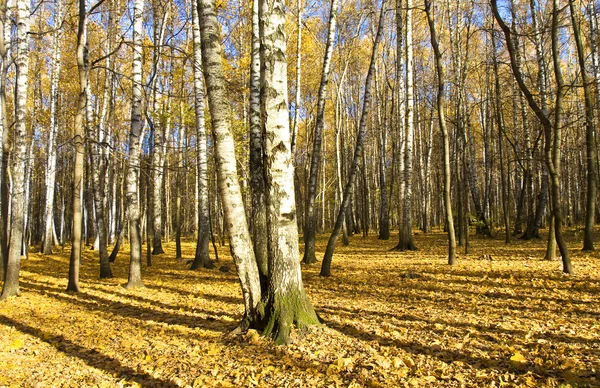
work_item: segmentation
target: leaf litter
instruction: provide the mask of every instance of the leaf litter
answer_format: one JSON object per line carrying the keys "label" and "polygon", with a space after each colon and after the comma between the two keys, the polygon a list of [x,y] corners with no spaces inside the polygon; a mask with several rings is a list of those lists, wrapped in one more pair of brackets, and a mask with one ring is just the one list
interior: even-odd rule
{"label": "leaf litter", "polygon": [[[576,252],[578,242],[570,241],[576,272],[575,276],[562,276],[559,262],[543,261],[544,241],[518,241],[506,247],[500,240],[472,238],[470,255],[460,255],[459,264],[452,268],[446,265],[444,233],[416,234],[417,252],[392,252],[393,241],[383,243],[374,237],[352,239],[350,247],[337,247],[331,278],[318,277],[319,265],[303,267],[305,289],[325,324],[301,333],[294,331],[292,345],[280,348],[254,330],[242,335],[230,335],[244,311],[235,271],[188,270],[186,260],[174,260],[174,244],[166,244],[166,254],[153,258],[153,266],[143,270],[145,289],[126,290],[122,286],[127,279],[128,251],[121,252],[113,268],[115,279],[98,280],[95,251],[85,250],[81,274],[81,294],[66,293],[69,251],[45,257],[35,253],[22,263],[21,296],[0,303],[0,386],[65,387],[240,387],[409,387],[438,386],[535,387],[600,386],[600,261],[597,253]],[[234,268],[226,246],[221,248],[221,264]],[[184,242],[184,257],[193,257],[194,242]],[[327,236],[320,236],[318,248],[323,250]]]}

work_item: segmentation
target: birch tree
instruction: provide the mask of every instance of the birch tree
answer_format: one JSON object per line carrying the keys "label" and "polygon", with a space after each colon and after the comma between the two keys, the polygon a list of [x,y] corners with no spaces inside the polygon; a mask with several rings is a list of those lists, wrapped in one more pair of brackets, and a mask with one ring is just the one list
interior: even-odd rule
{"label": "birch tree", "polygon": [[144,0],[134,0],[133,27],[133,56],[131,77],[132,81],[131,121],[128,145],[128,165],[126,181],[126,189],[127,219],[129,223],[130,257],[129,277],[126,288],[134,288],[143,286],[141,274],[142,244],[140,218],[140,212],[138,198],[140,166],[140,155],[143,124],[141,113],[142,105],[142,46],[143,24]]}
{"label": "birch tree", "polygon": [[221,42],[215,4],[214,0],[198,0],[198,7],[202,55],[202,64],[211,118],[213,137],[215,141],[215,158],[219,193],[222,199],[224,215],[231,246],[231,252],[237,271],[241,286],[244,301],[245,311],[240,328],[245,329],[258,320],[258,308],[261,298],[261,292],[258,268],[252,247],[252,241],[249,233],[236,166],[235,152],[230,120],[230,109],[225,82]]}
{"label": "birch tree", "polygon": [[352,195],[352,191],[358,170],[358,166],[362,156],[369,112],[371,106],[372,94],[371,96],[372,82],[377,56],[377,52],[380,40],[383,33],[383,26],[385,18],[385,11],[386,1],[381,4],[381,8],[377,30],[375,36],[369,67],[365,81],[364,95],[363,100],[363,107],[358,128],[356,143],[351,165],[348,172],[346,185],[343,193],[343,197],[333,230],[328,241],[321,268],[320,276],[330,276],[331,272],[331,264],[333,255]]}
{"label": "birch tree", "polygon": [[307,204],[305,218],[304,239],[305,245],[303,261],[306,264],[316,263],[315,248],[317,221],[315,203],[317,190],[319,170],[321,163],[321,149],[327,91],[335,36],[337,15],[340,2],[339,0],[332,0],[331,5],[327,37],[323,67],[317,100],[317,114],[313,138],[313,144],[309,179],[308,177],[307,196]]}
{"label": "birch tree", "polygon": [[264,335],[272,335],[276,343],[288,343],[292,325],[303,328],[309,325],[318,324],[316,313],[307,298],[303,286],[300,265],[294,184],[294,165],[292,157],[288,115],[286,43],[285,30],[285,4],[283,0],[262,0],[260,4],[260,31],[262,74],[261,83],[264,95],[261,104],[263,128],[267,214],[268,258],[269,269],[268,282],[268,293],[265,297],[263,318],[265,322]]}
{"label": "birch tree", "polygon": [[54,206],[56,175],[57,160],[56,151],[56,139],[58,123],[58,98],[62,56],[61,47],[63,12],[62,0],[55,0],[53,46],[52,66],[50,94],[50,123],[48,131],[47,152],[46,179],[44,217],[45,222],[44,227],[44,234],[42,248],[42,253],[46,255],[51,254],[54,241],[55,232],[54,219]]}
{"label": "birch tree", "polygon": [[210,226],[209,222],[207,163],[207,142],[204,112],[205,107],[204,102],[204,87],[202,77],[202,64],[201,41],[198,14],[198,3],[194,0],[192,5],[193,27],[192,25],[194,57],[193,63],[194,77],[194,98],[196,133],[196,154],[198,167],[197,170],[198,177],[197,181],[198,189],[198,236],[195,257],[190,269],[205,268],[213,268],[214,266],[210,260],[209,253]]}
{"label": "birch tree", "polygon": [[5,299],[19,294],[19,281],[20,263],[26,204],[25,191],[25,167],[27,156],[27,102],[29,59],[29,42],[30,2],[26,0],[17,0],[16,5],[17,40],[15,102],[15,119],[12,158],[12,194],[11,211],[12,219],[8,253],[4,283],[0,299]]}

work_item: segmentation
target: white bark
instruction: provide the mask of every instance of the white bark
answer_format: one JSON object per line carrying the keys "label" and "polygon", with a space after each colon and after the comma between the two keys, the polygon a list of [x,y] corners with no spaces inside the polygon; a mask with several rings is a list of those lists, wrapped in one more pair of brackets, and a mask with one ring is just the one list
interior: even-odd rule
{"label": "white bark", "polygon": [[234,141],[231,130],[229,105],[222,61],[222,50],[215,4],[214,0],[199,0],[199,15],[202,46],[202,61],[212,125],[213,135],[215,142],[215,158],[219,190],[222,199],[225,220],[230,239],[231,251],[241,284],[245,308],[245,322],[249,323],[254,321],[257,316],[257,308],[261,298],[261,294],[258,270],[248,229],[236,165]]}
{"label": "white bark", "polygon": [[134,5],[133,32],[133,54],[132,77],[132,95],[131,124],[129,136],[129,149],[128,170],[126,180],[127,218],[129,222],[130,254],[130,267],[127,288],[143,286],[141,275],[141,260],[142,256],[139,201],[138,197],[140,165],[140,152],[143,123],[141,115],[142,95],[142,48],[143,24],[144,0],[135,0]]}
{"label": "white bark", "polygon": [[6,275],[1,298],[17,295],[19,291],[19,276],[22,238],[24,229],[24,215],[26,207],[25,188],[25,163],[27,155],[27,128],[26,124],[27,114],[27,101],[29,58],[29,36],[30,4],[28,0],[17,0],[17,47],[16,66],[17,72],[15,96],[15,126],[12,163],[12,198],[11,209],[12,219]]}

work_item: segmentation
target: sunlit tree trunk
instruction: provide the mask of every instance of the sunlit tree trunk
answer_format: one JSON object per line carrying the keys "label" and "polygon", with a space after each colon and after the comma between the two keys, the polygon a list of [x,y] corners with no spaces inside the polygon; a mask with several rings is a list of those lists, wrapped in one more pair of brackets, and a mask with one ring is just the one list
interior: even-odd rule
{"label": "sunlit tree trunk", "polygon": [[264,94],[261,103],[261,111],[263,120],[264,150],[267,215],[268,259],[269,266],[268,291],[264,298],[264,335],[271,335],[277,343],[288,343],[292,325],[303,328],[309,325],[318,324],[317,316],[304,291],[299,260],[298,233],[294,187],[294,168],[289,127],[289,114],[287,100],[287,74],[285,24],[285,3],[281,0],[262,0],[259,8],[260,24],[261,62],[263,66],[261,77],[261,84]]}
{"label": "sunlit tree trunk", "polygon": [[318,178],[322,155],[322,136],[324,125],[325,108],[331,63],[332,58],[338,11],[340,0],[332,0],[331,5],[327,37],[323,67],[317,100],[317,114],[313,139],[313,147],[312,152],[309,178],[307,188],[307,202],[305,218],[304,239],[305,245],[303,263],[308,264],[316,262],[315,251],[317,217],[315,203],[318,186]]}
{"label": "sunlit tree trunk", "polygon": [[15,101],[15,119],[12,155],[12,176],[11,229],[5,277],[1,298],[4,299],[8,297],[18,295],[19,291],[19,278],[22,241],[24,229],[24,216],[27,205],[25,195],[25,161],[27,157],[27,101],[29,58],[29,30],[30,8],[28,0],[20,0],[16,1],[17,41]]}
{"label": "sunlit tree trunk", "polygon": [[446,225],[448,236],[449,249],[448,252],[448,263],[453,266],[456,262],[456,258],[455,253],[456,245],[451,198],[451,187],[450,150],[447,127],[446,126],[445,111],[446,107],[444,81],[444,74],[442,64],[442,59],[435,28],[433,13],[430,0],[424,0],[425,9],[431,36],[431,42],[434,54],[437,78],[437,106],[439,125],[442,132],[444,181],[443,186],[444,193],[443,197],[446,216]]}
{"label": "sunlit tree trunk", "polygon": [[58,91],[61,68],[61,62],[62,58],[60,41],[62,37],[62,23],[63,17],[62,0],[55,0],[54,19],[55,30],[53,36],[53,49],[50,94],[50,121],[48,131],[47,154],[47,159],[45,185],[44,228],[44,233],[42,241],[42,253],[46,255],[51,254],[54,240],[54,206],[56,175],[56,169],[57,165],[56,156],[56,139],[58,123]]}
{"label": "sunlit tree trunk", "polygon": [[405,40],[406,70],[406,100],[405,104],[406,110],[406,124],[403,130],[405,131],[404,152],[404,169],[402,178],[404,182],[404,190],[402,210],[402,218],[400,230],[400,239],[396,249],[403,250],[416,250],[412,235],[412,203],[413,187],[412,183],[413,167],[413,150],[414,128],[414,87],[413,76],[414,68],[413,55],[412,0],[407,0],[407,7],[405,17],[405,29],[406,33]]}
{"label": "sunlit tree trunk", "polygon": [[141,271],[142,249],[142,242],[140,226],[139,191],[140,156],[143,123],[141,115],[142,103],[142,46],[143,24],[144,0],[134,0],[133,27],[133,43],[132,74],[132,88],[131,121],[128,144],[129,153],[128,158],[128,166],[126,180],[126,212],[129,225],[130,257],[129,277],[126,288],[134,288],[143,286]]}
{"label": "sunlit tree trunk", "polygon": [[193,63],[194,75],[194,89],[195,95],[194,103],[196,118],[196,161],[198,165],[197,171],[198,207],[198,236],[195,257],[190,269],[205,268],[211,268],[215,266],[210,262],[209,251],[210,225],[207,168],[207,141],[204,112],[204,87],[202,77],[202,60],[200,30],[198,16],[198,4],[195,0],[192,5],[193,11],[193,23],[194,59]]}
{"label": "sunlit tree trunk", "polygon": [[202,49],[202,61],[212,126],[213,136],[215,143],[215,159],[220,196],[222,200],[225,220],[229,235],[231,251],[241,285],[245,309],[244,318],[241,325],[242,329],[248,328],[251,323],[257,321],[258,315],[257,309],[261,299],[261,292],[258,268],[252,247],[252,241],[249,233],[236,166],[234,142],[231,130],[230,117],[230,109],[225,82],[221,42],[215,4],[214,0],[198,0],[198,4]]}
{"label": "sunlit tree trunk", "polygon": [[351,165],[346,178],[347,180],[335,225],[327,245],[322,264],[320,274],[322,276],[330,276],[331,272],[331,264],[333,255],[342,226],[344,222],[347,210],[350,204],[352,194],[352,190],[358,170],[358,165],[361,159],[366,132],[368,116],[371,106],[371,93],[374,70],[376,63],[378,46],[383,32],[383,28],[386,2],[384,1],[381,6],[380,16],[371,56],[370,63],[365,82],[363,102],[363,107],[357,132],[356,143]]}

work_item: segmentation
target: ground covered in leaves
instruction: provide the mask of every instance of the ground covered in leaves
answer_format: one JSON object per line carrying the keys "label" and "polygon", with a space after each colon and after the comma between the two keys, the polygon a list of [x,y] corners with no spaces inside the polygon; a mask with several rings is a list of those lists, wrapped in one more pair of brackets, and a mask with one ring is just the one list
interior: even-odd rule
{"label": "ground covered in leaves", "polygon": [[[167,244],[166,254],[154,258],[154,265],[143,270],[145,289],[125,290],[128,251],[122,253],[113,267],[115,279],[99,280],[95,251],[85,250],[82,271],[82,293],[67,293],[68,251],[45,257],[34,253],[22,264],[21,296],[0,302],[0,386],[105,387],[125,386],[170,387],[234,386],[331,387],[447,386],[451,387],[554,386],[600,386],[600,254],[582,253],[576,231],[569,234],[576,275],[562,276],[559,262],[542,261],[545,244],[542,240],[528,242],[518,241],[506,247],[500,239],[472,239],[470,255],[460,255],[459,264],[452,268],[446,265],[444,234],[415,235],[418,252],[389,252],[395,241],[382,242],[372,238],[353,237],[349,247],[338,247],[333,264],[333,277],[319,278],[319,264],[303,268],[306,291],[325,324],[306,333],[295,333],[291,346],[277,347],[254,331],[242,336],[229,335],[242,314],[241,293],[227,247],[221,248],[219,266],[228,266],[231,272],[208,270],[190,271],[185,260],[174,260],[174,244]],[[183,247],[187,260],[193,255],[194,245],[190,242]],[[326,236],[321,236],[319,248],[323,252]]]}

